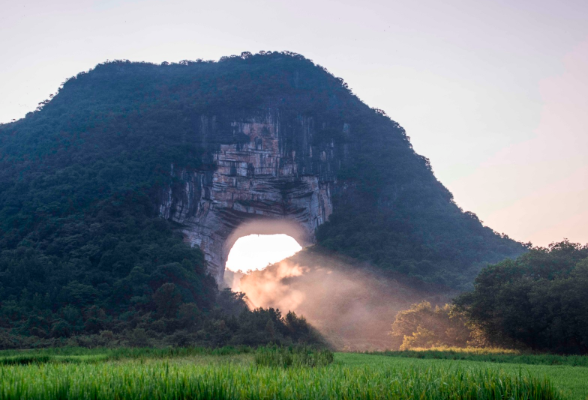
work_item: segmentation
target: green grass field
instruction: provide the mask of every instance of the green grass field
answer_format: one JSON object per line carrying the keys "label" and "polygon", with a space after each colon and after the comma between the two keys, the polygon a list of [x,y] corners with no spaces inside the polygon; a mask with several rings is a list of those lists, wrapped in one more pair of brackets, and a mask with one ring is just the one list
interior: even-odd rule
{"label": "green grass field", "polygon": [[335,360],[349,366],[374,365],[392,365],[402,368],[407,368],[411,366],[434,366],[446,369],[458,367],[471,370],[499,370],[509,374],[517,374],[521,372],[538,378],[547,377],[559,391],[563,393],[567,398],[575,400],[588,400],[588,367],[561,365],[548,365],[542,364],[544,356],[528,356],[525,363],[512,363],[502,360],[498,362],[485,361],[481,356],[480,361],[424,358],[413,358],[405,356],[396,356],[372,355],[349,353],[336,353]]}
{"label": "green grass field", "polygon": [[[277,366],[273,366],[269,352],[254,352],[250,349],[228,349],[215,350],[197,349],[119,349],[111,350],[59,349],[19,352],[0,352],[0,400],[17,399],[258,399],[509,399],[573,399],[586,400],[588,396],[588,368],[568,365],[543,365],[485,362],[465,360],[424,359],[350,353],[335,353],[334,362],[326,366],[302,367],[296,361],[285,364],[281,353]],[[310,365],[318,365],[311,356]]]}
{"label": "green grass field", "polygon": [[383,355],[394,357],[400,357],[426,359],[443,359],[452,360],[481,361],[497,363],[531,364],[536,365],[563,365],[588,367],[588,356],[572,355],[540,354],[531,354],[518,351],[495,348],[433,348],[431,349],[417,349],[402,351],[396,351],[374,352],[368,354]]}

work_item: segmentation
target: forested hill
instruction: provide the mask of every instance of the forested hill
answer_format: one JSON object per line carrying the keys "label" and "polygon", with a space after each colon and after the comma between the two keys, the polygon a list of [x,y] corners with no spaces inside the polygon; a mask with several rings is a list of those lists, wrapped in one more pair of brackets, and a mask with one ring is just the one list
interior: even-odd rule
{"label": "forested hill", "polygon": [[[454,202],[451,194],[434,176],[427,159],[415,153],[403,129],[382,112],[362,104],[343,81],[298,54],[270,52],[221,58],[219,62],[193,61],[159,65],[124,61],[107,62],[67,80],[55,95],[21,120],[0,126],[0,298],[4,314],[9,306],[15,310],[9,318],[18,319],[23,310],[38,310],[39,315],[58,313],[69,305],[80,312],[93,306],[111,316],[157,309],[153,294],[165,283],[175,284],[183,302],[196,304],[202,310],[214,308],[216,287],[205,271],[205,263],[199,250],[186,247],[172,225],[158,216],[156,189],[173,182],[169,164],[188,170],[210,170],[216,168],[210,156],[223,143],[234,143],[243,139],[222,130],[214,137],[203,138],[195,127],[203,116],[236,120],[266,113],[269,107],[294,115],[314,117],[328,127],[316,133],[314,147],[335,146],[346,150],[335,178],[354,190],[333,193],[334,212],[317,233],[318,247],[367,261],[383,269],[458,288],[470,284],[483,264],[522,254],[524,246],[483,226],[474,214],[462,211]],[[351,125],[351,134],[342,127]]]}

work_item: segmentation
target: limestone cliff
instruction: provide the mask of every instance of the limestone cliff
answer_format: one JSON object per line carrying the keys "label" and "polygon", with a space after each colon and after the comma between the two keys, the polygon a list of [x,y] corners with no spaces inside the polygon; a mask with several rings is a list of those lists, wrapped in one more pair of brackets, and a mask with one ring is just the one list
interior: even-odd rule
{"label": "limestone cliff", "polygon": [[[304,245],[316,242],[321,249],[374,264],[377,268],[456,287],[470,284],[483,264],[518,255],[525,247],[483,226],[474,214],[462,211],[454,201],[450,192],[437,180],[427,159],[415,152],[403,128],[382,111],[368,107],[338,78],[299,54],[264,52],[224,58],[217,62],[198,61],[159,65],[121,61],[102,64],[67,81],[62,90],[38,111],[20,121],[0,127],[0,209],[4,214],[1,239],[10,250],[19,244],[47,249],[49,255],[64,244],[52,245],[47,235],[62,235],[54,230],[69,216],[75,220],[98,216],[103,203],[122,204],[119,199],[141,195],[145,203],[132,210],[156,221],[170,220],[185,242],[204,250],[210,272],[220,282],[229,248],[239,235],[254,233],[288,233]],[[101,251],[117,265],[110,273],[127,273],[140,264],[110,255],[112,244],[107,236]],[[101,258],[92,254],[78,268],[101,271]],[[92,284],[110,283],[101,272],[86,273]],[[69,268],[71,252],[63,250],[63,268]],[[132,254],[133,250],[121,249],[119,254]],[[116,233],[119,224],[107,225]],[[146,246],[153,238],[140,239]]]}
{"label": "limestone cliff", "polygon": [[[164,187],[161,199],[160,215],[181,224],[187,242],[203,249],[211,273],[218,281],[222,281],[228,251],[236,239],[231,237],[237,229],[253,221],[274,221],[291,222],[293,226],[290,230],[284,225],[275,225],[275,231],[267,233],[290,233],[304,246],[315,242],[315,229],[326,221],[332,212],[331,192],[336,181],[334,173],[341,161],[335,158],[335,146],[333,142],[318,154],[313,154],[313,137],[315,133],[314,119],[299,117],[291,124],[286,126],[278,111],[269,111],[265,117],[256,117],[229,122],[233,137],[240,138],[238,143],[220,145],[220,149],[212,153],[211,157],[215,167],[212,171],[195,171],[177,170],[171,165],[170,174],[177,179],[177,184]],[[201,117],[198,129],[206,141],[206,135],[215,136],[218,128],[215,117]],[[294,147],[287,145],[294,137],[299,144]],[[349,130],[347,125],[339,128]]]}

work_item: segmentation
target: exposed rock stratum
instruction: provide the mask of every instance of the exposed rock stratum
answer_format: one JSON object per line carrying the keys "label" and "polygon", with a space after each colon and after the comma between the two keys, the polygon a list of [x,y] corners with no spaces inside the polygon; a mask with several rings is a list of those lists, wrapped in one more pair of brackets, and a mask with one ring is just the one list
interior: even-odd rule
{"label": "exposed rock stratum", "polygon": [[[315,243],[315,229],[327,220],[332,212],[331,192],[336,181],[333,173],[336,169],[335,147],[333,143],[318,154],[313,154],[312,144],[315,127],[313,118],[298,117],[293,121],[284,121],[277,110],[270,110],[264,118],[252,117],[246,122],[232,121],[228,123],[234,137],[241,138],[238,144],[223,144],[211,156],[216,168],[212,171],[195,171],[177,170],[171,164],[171,174],[178,179],[178,183],[163,190],[160,211],[161,215],[182,225],[182,231],[187,241],[193,246],[199,246],[204,252],[211,273],[218,281],[222,281],[227,257],[231,247],[239,237],[252,233],[263,234],[286,233],[293,237],[303,246]],[[201,117],[199,123],[199,130],[204,138],[216,135],[220,124],[215,117]],[[346,124],[340,128],[348,132],[350,126]]]}

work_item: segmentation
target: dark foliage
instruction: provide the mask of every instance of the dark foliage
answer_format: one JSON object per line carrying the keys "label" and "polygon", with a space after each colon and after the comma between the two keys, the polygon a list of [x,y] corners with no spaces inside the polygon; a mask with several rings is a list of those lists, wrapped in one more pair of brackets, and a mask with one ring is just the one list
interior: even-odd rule
{"label": "dark foliage", "polygon": [[522,346],[537,351],[547,351],[565,353],[588,353],[588,272],[588,247],[566,241],[552,244],[547,248],[536,247],[515,260],[507,260],[483,269],[475,282],[475,291],[461,295],[456,302],[467,314],[469,318],[478,324],[495,343],[506,345]]}
{"label": "dark foliage", "polygon": [[[18,310],[23,318],[5,326],[0,332],[0,349],[18,349],[34,347],[56,347],[67,346],[96,348],[101,347],[153,347],[171,346],[175,347],[200,346],[219,348],[226,346],[249,346],[256,347],[271,344],[283,346],[306,345],[326,347],[324,340],[304,319],[291,312],[284,316],[274,308],[249,310],[241,295],[225,290],[218,294],[217,305],[207,312],[201,311],[195,303],[183,300],[180,288],[172,283],[166,283],[159,288],[152,297],[157,311],[146,312],[132,308],[120,315],[108,315],[103,309],[93,306],[82,308],[68,306],[58,313],[44,312],[42,317],[38,317],[38,311],[14,307],[2,308],[4,318],[7,312]],[[171,304],[166,304],[164,300],[171,300]],[[23,330],[23,324],[30,330]]]}

